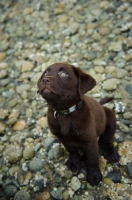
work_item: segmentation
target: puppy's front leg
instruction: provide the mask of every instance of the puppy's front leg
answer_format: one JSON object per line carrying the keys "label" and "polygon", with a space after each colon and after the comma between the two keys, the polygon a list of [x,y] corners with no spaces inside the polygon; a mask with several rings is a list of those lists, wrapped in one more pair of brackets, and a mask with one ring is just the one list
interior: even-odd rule
{"label": "puppy's front leg", "polygon": [[65,148],[68,152],[69,153],[69,157],[67,161],[66,160],[66,164],[67,168],[73,172],[76,172],[80,170],[80,169],[84,164],[81,160],[81,158],[78,151],[78,147],[74,146],[71,145],[66,142],[62,138],[58,138],[62,144],[63,144]]}
{"label": "puppy's front leg", "polygon": [[102,175],[99,168],[99,161],[98,148],[98,144],[96,139],[95,138],[94,140],[87,142],[84,147],[84,151],[86,163],[87,171],[87,180],[92,186],[94,185],[98,185],[99,183],[102,179]]}

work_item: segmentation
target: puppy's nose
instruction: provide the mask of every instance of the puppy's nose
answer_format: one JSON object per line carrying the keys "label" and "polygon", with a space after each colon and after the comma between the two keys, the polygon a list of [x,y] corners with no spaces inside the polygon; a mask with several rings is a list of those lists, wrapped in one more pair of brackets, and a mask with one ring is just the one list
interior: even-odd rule
{"label": "puppy's nose", "polygon": [[50,82],[50,78],[46,77],[45,76],[42,80],[42,82],[46,84]]}

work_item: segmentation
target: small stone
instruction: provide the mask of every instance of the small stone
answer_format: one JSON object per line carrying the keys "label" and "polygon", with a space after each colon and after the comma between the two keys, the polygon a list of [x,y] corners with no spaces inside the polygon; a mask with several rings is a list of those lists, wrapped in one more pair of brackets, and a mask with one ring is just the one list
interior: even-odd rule
{"label": "small stone", "polygon": [[0,134],[4,132],[6,129],[6,127],[4,123],[0,122]]}
{"label": "small stone", "polygon": [[38,123],[42,128],[46,128],[47,124],[47,117],[42,117],[38,119]]}
{"label": "small stone", "polygon": [[48,153],[48,157],[50,160],[54,159],[54,150],[55,149],[51,148]]}
{"label": "small stone", "polygon": [[26,117],[28,118],[32,117],[33,112],[32,109],[27,109],[26,112]]}
{"label": "small stone", "polygon": [[0,65],[0,70],[3,69],[5,69],[9,67],[9,64],[5,62],[1,62]]}
{"label": "small stone", "polygon": [[15,173],[19,171],[19,167],[18,166],[14,166],[10,168],[9,171],[9,175],[11,176],[15,176]]}
{"label": "small stone", "polygon": [[16,192],[17,192],[17,188],[13,185],[7,185],[4,190],[5,196],[9,198],[9,200],[12,196],[13,198]]}
{"label": "small stone", "polygon": [[2,62],[6,57],[6,53],[4,52],[0,52],[0,62]]}
{"label": "small stone", "polygon": [[109,79],[105,81],[104,82],[103,89],[109,91],[116,89],[118,84],[119,84],[119,83],[118,79],[112,78],[113,79]]}
{"label": "small stone", "polygon": [[8,145],[4,151],[4,153],[3,154],[6,159],[9,163],[15,163],[21,159],[22,155],[22,149],[17,145],[13,146],[15,145]]}
{"label": "small stone", "polygon": [[50,200],[50,193],[48,192],[43,192],[38,196],[38,200]]}
{"label": "small stone", "polygon": [[63,148],[59,145],[57,145],[54,149],[54,157],[55,159],[59,159],[59,158],[63,157],[64,153],[64,149],[61,149]]}
{"label": "small stone", "polygon": [[[14,200],[31,200],[31,198],[29,194],[30,193],[25,192],[27,191],[21,190],[17,192],[14,197]],[[42,200],[43,200],[43,199],[42,198]]]}
{"label": "small stone", "polygon": [[24,148],[23,155],[24,159],[28,160],[29,159],[33,158],[34,156],[34,152],[33,147],[29,145],[30,146],[26,146],[25,150]]}
{"label": "small stone", "polygon": [[6,77],[7,77],[8,74],[6,70],[2,69],[4,70],[0,70],[0,79],[2,79]]}
{"label": "small stone", "polygon": [[12,125],[15,124],[18,119],[19,115],[19,112],[15,110],[13,110],[9,116],[8,119],[9,117],[8,124]]}
{"label": "small stone", "polygon": [[16,88],[16,90],[18,94],[22,94],[23,91],[29,91],[31,89],[31,85],[27,84],[21,84],[23,85],[18,85]]}
{"label": "small stone", "polygon": [[113,170],[115,171],[108,172],[107,177],[108,175],[109,180],[110,179],[115,183],[120,183],[121,181],[121,171],[119,170]]}
{"label": "small stone", "polygon": [[107,185],[109,186],[114,182],[112,180],[106,177],[104,178],[103,178],[102,182]]}
{"label": "small stone", "polygon": [[132,178],[132,164],[128,164],[127,166],[126,164],[126,170],[130,178]]}
{"label": "small stone", "polygon": [[128,54],[126,55],[125,56],[125,61],[128,62],[131,60],[132,60],[132,54]]}
{"label": "small stone", "polygon": [[101,37],[99,33],[94,33],[92,36],[92,37],[95,41],[99,41]]}
{"label": "small stone", "polygon": [[19,99],[15,98],[10,101],[8,102],[10,103],[8,103],[11,108],[16,106],[18,102],[18,100]]}
{"label": "small stone", "polygon": [[126,70],[122,69],[117,69],[116,72],[116,77],[119,78],[125,78],[127,76],[128,72]]}
{"label": "small stone", "polygon": [[122,42],[112,42],[109,44],[108,51],[111,51],[118,52],[122,50]]}
{"label": "small stone", "polygon": [[28,7],[24,9],[23,13],[24,15],[28,15],[31,14],[33,9],[30,7]]}
{"label": "small stone", "polygon": [[116,67],[114,66],[107,66],[105,69],[105,73],[108,74],[114,74],[112,73],[116,72]]}
{"label": "small stone", "polygon": [[0,111],[0,119],[5,119],[8,115],[8,110],[2,109]]}
{"label": "small stone", "polygon": [[105,0],[99,3],[101,4],[99,5],[101,9],[105,9],[108,5],[110,2]]}
{"label": "small stone", "polygon": [[130,95],[132,98],[132,84],[127,84],[129,85],[126,85],[125,89]]}
{"label": "small stone", "polygon": [[129,127],[124,124],[120,122],[117,122],[118,125],[120,130],[123,132],[128,133],[129,131]]}
{"label": "small stone", "polygon": [[119,143],[122,142],[126,141],[125,140],[125,134],[123,132],[119,131],[117,133],[116,131],[115,137],[115,141]]}
{"label": "small stone", "polygon": [[68,16],[66,15],[60,15],[62,16],[58,16],[58,21],[59,23],[63,22],[67,22],[68,20]]}
{"label": "small stone", "polygon": [[40,170],[44,168],[44,161],[39,158],[34,158],[30,161],[29,166],[30,170],[34,172],[40,171]]}
{"label": "small stone", "polygon": [[58,200],[59,200],[63,199],[62,192],[62,188],[58,188],[56,189],[51,191],[50,193],[52,197]]}
{"label": "small stone", "polygon": [[14,124],[13,129],[19,131],[23,130],[26,126],[26,122],[23,120],[19,120]]}
{"label": "small stone", "polygon": [[53,144],[53,143],[57,142],[57,139],[52,137],[48,137],[50,138],[46,138],[44,142],[44,147],[46,151],[49,151],[50,149]]}
{"label": "small stone", "polygon": [[104,72],[104,67],[100,66],[97,66],[95,67],[94,68],[97,73],[103,74]]}
{"label": "small stone", "polygon": [[17,179],[20,185],[28,185],[31,180],[32,180],[33,176],[33,175],[30,171],[26,171],[18,169],[20,170],[17,172]]}
{"label": "small stone", "polygon": [[111,33],[111,29],[107,27],[103,27],[99,29],[99,33],[103,36],[107,35]]}
{"label": "small stone", "polygon": [[130,112],[125,112],[123,115],[124,118],[127,119],[131,119],[132,115]]}
{"label": "small stone", "polygon": [[75,191],[76,191],[81,187],[81,183],[79,179],[78,178],[74,176],[71,180],[71,183],[69,184],[71,188]]}
{"label": "small stone", "polygon": [[114,107],[115,105],[114,109],[116,113],[124,113],[125,107],[125,105],[121,102],[115,102],[115,103]]}
{"label": "small stone", "polygon": [[21,71],[23,72],[30,71],[34,68],[34,66],[32,62],[27,61],[23,63]]}
{"label": "small stone", "polygon": [[91,61],[95,59],[97,55],[96,56],[96,52],[92,51],[89,52],[85,55],[84,56],[85,59],[89,61]]}

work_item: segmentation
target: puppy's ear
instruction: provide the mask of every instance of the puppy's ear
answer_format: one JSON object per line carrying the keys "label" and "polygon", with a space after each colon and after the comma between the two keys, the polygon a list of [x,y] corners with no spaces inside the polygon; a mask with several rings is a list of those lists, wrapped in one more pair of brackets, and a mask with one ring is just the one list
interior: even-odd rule
{"label": "puppy's ear", "polygon": [[93,89],[96,84],[96,82],[94,78],[87,74],[79,68],[75,68],[76,71],[78,76],[78,81],[79,79],[78,84],[78,90],[80,95],[84,95],[84,94],[92,89]]}

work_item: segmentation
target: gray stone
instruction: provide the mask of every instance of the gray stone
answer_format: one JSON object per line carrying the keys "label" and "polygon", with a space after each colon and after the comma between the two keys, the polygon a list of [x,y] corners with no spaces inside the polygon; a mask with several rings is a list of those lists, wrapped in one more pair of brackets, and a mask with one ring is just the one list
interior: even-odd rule
{"label": "gray stone", "polygon": [[29,91],[31,87],[31,85],[29,84],[21,84],[23,85],[18,85],[16,88],[17,93],[20,94],[24,91]]}
{"label": "gray stone", "polygon": [[70,187],[75,191],[76,191],[81,187],[81,183],[79,179],[78,178],[74,176],[71,180]]}
{"label": "gray stone", "polygon": [[10,199],[11,197],[15,197],[14,196],[17,191],[17,188],[13,185],[7,185],[4,190],[5,196]]}
{"label": "gray stone", "polygon": [[45,163],[42,159],[38,158],[34,158],[30,161],[29,166],[30,170],[34,172],[40,171],[43,167],[44,169],[44,165]]}
{"label": "gray stone", "polygon": [[50,138],[46,138],[44,142],[44,147],[46,151],[49,151],[50,149],[53,144],[53,143],[57,142],[57,139],[52,137],[48,137]]}
{"label": "gray stone", "polygon": [[14,197],[14,200],[31,200],[31,198],[29,194],[30,193],[25,192],[27,191],[21,190],[17,192]]}
{"label": "gray stone", "polygon": [[62,188],[58,188],[56,189],[51,191],[50,193],[52,197],[59,200],[63,199],[62,193],[63,189]]}
{"label": "gray stone", "polygon": [[0,134],[4,132],[6,129],[6,127],[4,123],[0,122]]}
{"label": "gray stone", "polygon": [[126,170],[130,178],[132,178],[132,165],[131,164],[127,164],[129,165],[126,165]]}
{"label": "gray stone", "polygon": [[130,95],[132,98],[132,84],[130,84],[125,87],[126,90]]}
{"label": "gray stone", "polygon": [[105,80],[103,85],[103,89],[108,90],[106,91],[110,91],[116,89],[119,83],[118,79],[113,78],[111,79]]}
{"label": "gray stone", "polygon": [[110,172],[108,172],[107,177],[111,179],[114,183],[120,183],[121,181],[121,171],[119,170],[114,170]]}

